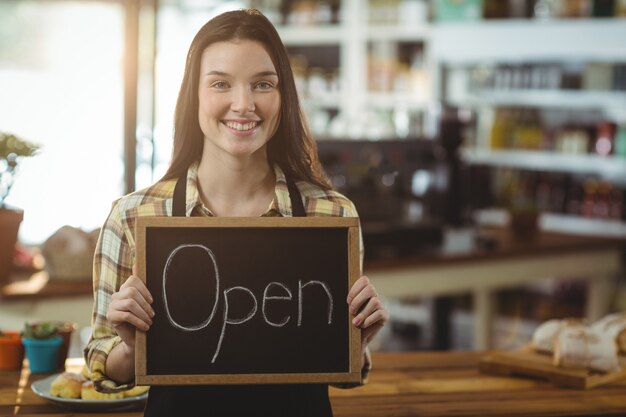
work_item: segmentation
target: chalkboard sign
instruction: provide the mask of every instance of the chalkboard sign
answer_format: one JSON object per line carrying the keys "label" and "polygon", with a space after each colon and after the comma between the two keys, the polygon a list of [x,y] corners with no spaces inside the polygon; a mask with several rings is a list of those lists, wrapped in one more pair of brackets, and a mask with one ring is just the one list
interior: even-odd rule
{"label": "chalkboard sign", "polygon": [[242,383],[357,382],[361,379],[360,330],[353,325],[346,300],[349,289],[360,275],[358,219],[330,217],[267,218],[139,217],[136,225],[137,273],[144,281],[153,297],[155,316],[149,332],[136,331],[136,383],[144,385],[167,384],[237,384]]}

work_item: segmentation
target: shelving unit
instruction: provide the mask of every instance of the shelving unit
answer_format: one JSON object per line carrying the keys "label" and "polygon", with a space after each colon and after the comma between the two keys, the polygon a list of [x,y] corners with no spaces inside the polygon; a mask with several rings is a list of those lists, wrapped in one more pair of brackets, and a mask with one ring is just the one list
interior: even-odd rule
{"label": "shelving unit", "polygon": [[552,108],[583,109],[614,109],[617,111],[626,111],[626,91],[622,92],[606,91],[598,91],[550,90],[532,90],[515,89],[511,90],[484,90],[477,94],[468,97],[456,104],[478,106],[482,105],[491,106],[518,106]]}
{"label": "shelving unit", "polygon": [[[525,20],[483,21],[479,23],[437,24],[431,31],[431,58],[439,68],[438,76],[444,66],[462,66],[548,62],[584,61],[589,62],[626,62],[626,19],[573,19],[543,21]],[[500,106],[510,106],[575,109],[599,109],[610,113],[613,118],[620,122],[626,122],[626,92],[573,90],[504,89],[500,90],[485,90],[467,95],[459,99],[452,99],[451,104],[467,106],[483,111]],[[484,125],[479,127],[477,147],[483,154],[487,148],[487,129]],[[437,77],[436,94],[442,95],[442,80]],[[483,117],[483,121],[490,123],[490,117]],[[448,97],[438,97],[446,102]]]}
{"label": "shelving unit", "polygon": [[[437,24],[431,29],[431,59],[437,64],[435,92],[443,102],[459,107],[472,109],[477,115],[475,143],[466,144],[461,154],[468,164],[530,172],[563,174],[578,178],[596,178],[624,190],[626,186],[626,158],[612,155],[604,156],[593,154],[567,154],[555,150],[506,148],[497,150],[491,147],[490,136],[497,108],[528,108],[543,112],[551,111],[596,113],[622,126],[626,125],[626,91],[581,90],[546,88],[520,88],[500,85],[498,89],[474,85],[461,94],[459,86],[465,81],[469,82],[469,75],[461,73],[471,68],[489,68],[542,65],[568,65],[572,63],[593,63],[626,64],[626,19],[573,19],[569,20],[506,20]],[[548,222],[544,226],[564,230],[593,232],[600,234],[626,236],[626,222],[613,219],[588,218],[568,214],[550,213]],[[457,72],[445,79],[444,67]],[[455,82],[450,91],[446,91],[445,81]]]}
{"label": "shelving unit", "polygon": [[510,150],[468,149],[463,149],[463,156],[469,163],[514,168],[525,170],[556,172],[567,172],[581,174],[597,175],[617,184],[626,185],[626,159],[621,159],[614,157],[606,157],[595,155],[570,155],[544,151]]}
{"label": "shelving unit", "polygon": [[550,61],[572,59],[590,61],[623,61],[626,57],[626,19],[599,19],[590,19],[519,20],[515,19],[497,20],[484,20],[474,23],[445,23],[433,25],[432,34],[433,59],[443,64],[470,64],[496,62],[525,62]]}
{"label": "shelving unit", "polygon": [[[337,46],[339,59],[337,65],[340,91],[312,93],[304,98],[305,107],[314,111],[332,112],[331,117],[342,117],[344,126],[366,126],[346,130],[344,137],[363,135],[369,128],[373,115],[383,114],[388,123],[393,123],[394,112],[419,114],[423,124],[426,112],[437,108],[436,104],[442,102],[474,110],[478,121],[474,143],[466,144],[461,156],[471,165],[483,165],[529,171],[562,173],[580,176],[594,176],[626,188],[626,158],[588,154],[566,154],[555,151],[538,149],[491,149],[489,135],[496,108],[535,108],[540,110],[598,112],[621,125],[626,124],[626,91],[572,90],[549,88],[487,88],[471,90],[461,97],[446,97],[442,68],[468,68],[474,66],[565,64],[573,62],[612,63],[626,64],[626,19],[564,19],[542,20],[528,19],[482,20],[474,22],[441,22],[407,25],[369,22],[369,0],[342,0],[339,24],[314,27],[278,27],[287,47]],[[422,69],[426,75],[424,88],[408,91],[394,85],[370,91],[372,65],[378,64],[371,59],[382,46],[383,53],[414,47],[422,51]],[[374,134],[392,132],[394,128],[375,130]],[[434,133],[426,129],[426,135]]]}
{"label": "shelving unit", "polygon": [[285,46],[328,45],[341,45],[346,33],[344,25],[326,25],[317,27],[301,27],[295,28],[291,26],[278,26],[277,29]]}
{"label": "shelving unit", "polygon": [[403,43],[413,43],[423,45],[424,67],[426,71],[430,60],[428,56],[430,37],[430,27],[426,21],[417,26],[374,24],[368,23],[369,1],[357,0],[341,0],[341,15],[345,18],[337,24],[309,27],[278,26],[278,31],[287,47],[308,48],[320,46],[336,46],[339,50],[339,63],[338,61],[340,93],[321,93],[312,95],[307,92],[301,93],[306,108],[325,111],[330,110],[334,111],[349,124],[363,123],[371,112],[393,112],[397,106],[404,111],[419,113],[424,112],[432,101],[432,91],[430,83],[419,94],[390,91],[370,91],[368,85],[368,72],[363,70],[369,68],[369,47],[375,43],[386,43],[394,46]]}

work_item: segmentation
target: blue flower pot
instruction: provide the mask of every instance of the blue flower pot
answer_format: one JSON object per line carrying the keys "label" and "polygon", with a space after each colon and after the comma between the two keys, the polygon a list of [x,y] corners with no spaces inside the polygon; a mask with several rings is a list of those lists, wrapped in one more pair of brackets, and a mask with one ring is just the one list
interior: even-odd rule
{"label": "blue flower pot", "polygon": [[25,348],[25,352],[29,362],[29,367],[32,373],[52,373],[57,369],[58,351],[62,341],[62,337],[58,335],[50,339],[22,339]]}

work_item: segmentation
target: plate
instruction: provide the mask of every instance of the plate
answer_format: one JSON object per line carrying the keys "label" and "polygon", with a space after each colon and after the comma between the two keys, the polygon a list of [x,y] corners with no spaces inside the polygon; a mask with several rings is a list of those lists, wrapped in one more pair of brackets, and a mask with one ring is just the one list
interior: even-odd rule
{"label": "plate", "polygon": [[43,398],[65,408],[78,411],[117,410],[130,408],[134,408],[143,403],[148,397],[148,392],[142,394],[138,396],[112,400],[89,400],[62,398],[54,396],[50,394],[50,389],[52,382],[56,379],[59,374],[55,374],[32,383],[31,388],[34,393]]}

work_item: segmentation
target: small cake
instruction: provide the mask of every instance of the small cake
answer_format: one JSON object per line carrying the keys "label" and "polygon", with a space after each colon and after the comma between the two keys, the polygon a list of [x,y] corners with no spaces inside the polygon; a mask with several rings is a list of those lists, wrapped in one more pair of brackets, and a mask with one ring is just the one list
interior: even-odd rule
{"label": "small cake", "polygon": [[614,313],[606,316],[592,325],[592,328],[603,333],[607,333],[614,339],[617,344],[619,349],[622,353],[626,353],[626,313]]}
{"label": "small cake", "polygon": [[125,398],[126,397],[132,397],[141,395],[147,392],[149,388],[149,386],[136,386],[128,390],[126,390],[122,392]]}
{"label": "small cake", "polygon": [[124,398],[123,392],[111,393],[103,393],[96,391],[94,385],[92,381],[87,381],[82,384],[81,395],[82,400],[115,400]]}
{"label": "small cake", "polygon": [[617,352],[617,347],[612,337],[605,333],[600,332],[589,327],[580,324],[578,325],[569,325],[561,329],[557,335],[554,354],[554,364],[561,367],[566,368],[586,369],[601,372],[611,372],[620,370]]}
{"label": "small cake", "polygon": [[82,385],[87,380],[82,375],[69,372],[64,372],[56,377],[53,381],[50,388],[50,395],[63,398],[80,398]]}

